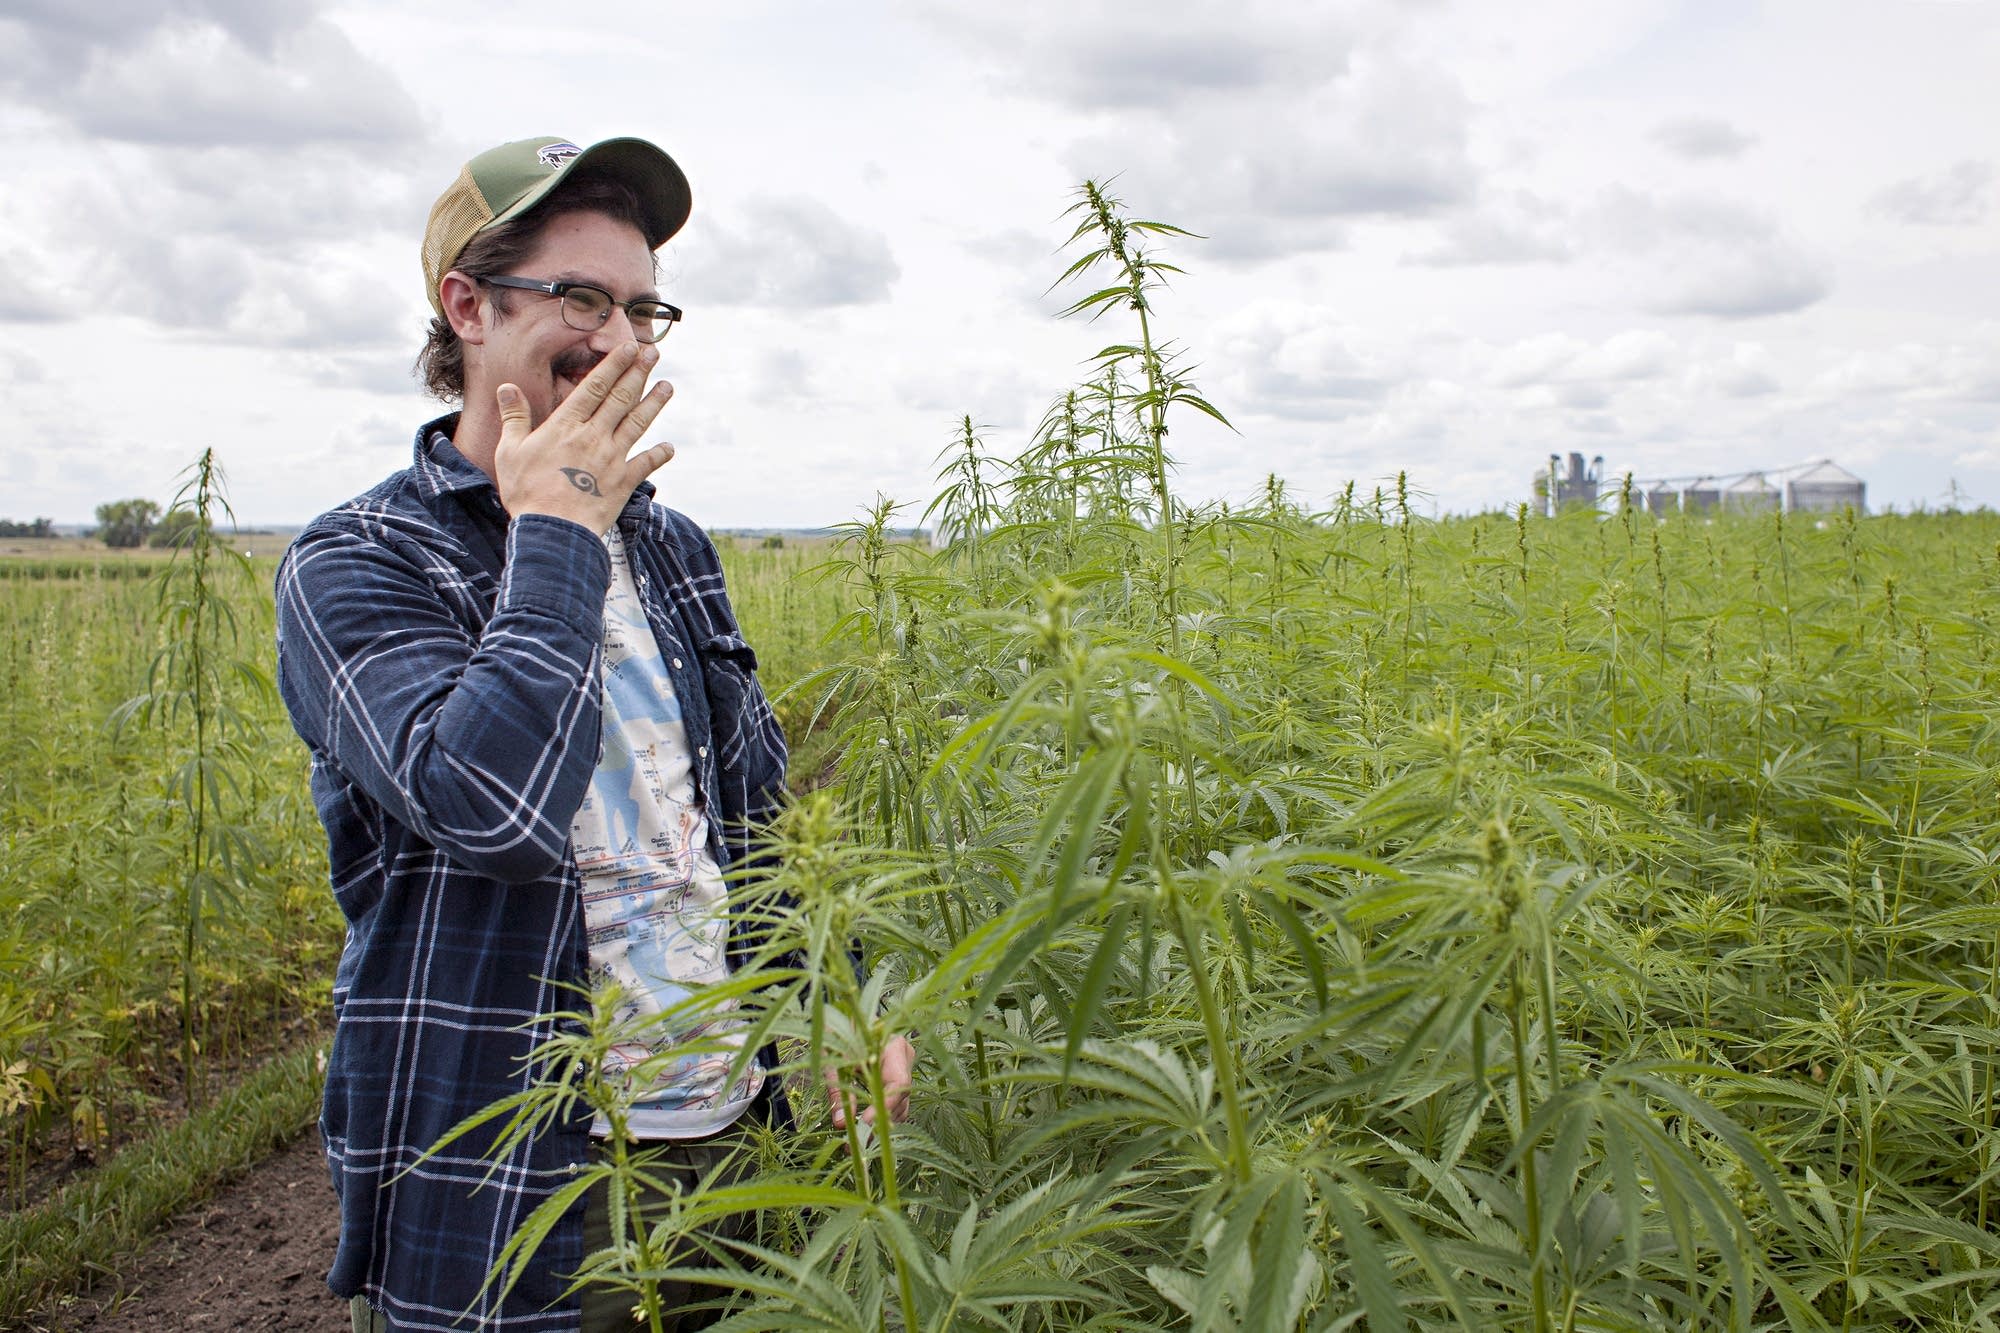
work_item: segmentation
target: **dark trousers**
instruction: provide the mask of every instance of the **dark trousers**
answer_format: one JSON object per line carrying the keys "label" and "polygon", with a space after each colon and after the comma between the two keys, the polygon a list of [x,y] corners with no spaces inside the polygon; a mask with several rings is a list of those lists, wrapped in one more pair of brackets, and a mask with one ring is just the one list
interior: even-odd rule
{"label": "dark trousers", "polygon": [[[705,1180],[720,1185],[741,1183],[755,1172],[755,1159],[743,1121],[708,1139],[645,1145],[656,1154],[647,1172],[667,1184],[689,1192]],[[615,1333],[642,1327],[637,1294],[592,1283],[583,1290],[582,1333]],[[661,1283],[659,1289],[668,1333],[707,1328],[723,1317],[723,1311],[680,1312],[685,1305],[714,1300],[726,1293],[714,1287],[683,1283]],[[583,1240],[586,1255],[611,1245],[608,1185],[600,1185],[587,1193]],[[753,1215],[739,1212],[703,1231],[712,1240],[750,1239],[756,1223]],[[649,1225],[648,1214],[662,1196],[645,1192],[634,1199],[630,1226],[635,1229]],[[683,1242],[669,1256],[670,1262],[707,1267],[700,1250]]]}
{"label": "dark trousers", "polygon": [[[756,1170],[751,1136],[766,1123],[767,1109],[762,1100],[741,1121],[706,1139],[639,1145],[657,1153],[647,1172],[667,1185],[689,1190],[707,1179],[723,1185],[743,1182]],[[637,1294],[594,1284],[582,1290],[582,1333],[621,1333],[642,1327]],[[665,1314],[664,1327],[672,1333],[705,1328],[722,1318],[719,1311],[680,1312],[688,1304],[713,1300],[725,1293],[715,1288],[682,1283],[661,1283],[659,1289]],[[587,1193],[583,1243],[586,1256],[611,1244],[607,1183],[600,1183]],[[389,1323],[359,1295],[349,1302],[353,1333],[387,1333]],[[733,1215],[703,1233],[723,1241],[749,1238],[756,1223],[752,1214]],[[648,1212],[658,1210],[662,1195],[646,1192],[633,1199],[634,1213],[629,1226],[648,1226]],[[684,1243],[669,1256],[669,1262],[702,1265],[702,1254]],[[602,1161],[604,1148],[594,1141],[592,1150]]]}

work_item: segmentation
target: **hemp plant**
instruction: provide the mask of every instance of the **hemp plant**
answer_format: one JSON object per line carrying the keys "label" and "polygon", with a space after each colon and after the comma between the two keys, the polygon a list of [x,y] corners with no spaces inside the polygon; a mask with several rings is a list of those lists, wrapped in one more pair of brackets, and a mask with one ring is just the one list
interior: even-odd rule
{"label": "hemp plant", "polygon": [[177,746],[179,759],[168,783],[183,833],[178,889],[181,1059],[188,1107],[202,1101],[205,1016],[201,970],[211,922],[235,904],[243,870],[255,851],[256,835],[244,820],[262,725],[249,703],[271,704],[276,687],[261,660],[243,649],[236,597],[257,585],[251,560],[216,533],[217,517],[234,521],[220,464],[207,449],[189,469],[166,514],[177,534],[170,562],[158,573],[155,624],[164,641],[151,662],[146,691],[123,702],[111,715],[114,729],[130,725],[157,729]]}
{"label": "hemp plant", "polygon": [[1155,339],[1152,302],[1170,276],[1184,270],[1155,256],[1145,243],[1149,237],[1200,237],[1174,224],[1130,218],[1123,202],[1098,182],[1086,181],[1066,216],[1081,215],[1065,246],[1088,240],[1096,245],[1071,263],[1057,286],[1108,267],[1112,282],[1073,301],[1063,315],[1087,314],[1093,319],[1121,304],[1135,313],[1138,329],[1137,342],[1111,344],[1094,355],[1101,369],[1107,372],[1136,364],[1146,386],[1128,398],[1142,426],[1144,473],[1156,506],[1164,573],[1163,606],[1175,655],[1179,653],[1176,514],[1170,476],[1172,463],[1165,446],[1168,407],[1181,403],[1227,426],[1229,421],[1188,383],[1171,346]]}
{"label": "hemp plant", "polygon": [[[1167,632],[1167,651],[1176,661],[1183,657],[1180,573],[1180,528],[1170,478],[1172,463],[1166,448],[1168,408],[1180,403],[1228,427],[1228,420],[1190,384],[1171,345],[1157,340],[1153,327],[1153,301],[1170,276],[1184,271],[1153,254],[1147,243],[1152,238],[1181,237],[1199,239],[1197,234],[1170,223],[1131,218],[1123,202],[1097,181],[1086,181],[1066,215],[1079,217],[1065,247],[1086,241],[1095,245],[1072,262],[1056,285],[1108,268],[1111,282],[1075,300],[1062,315],[1087,314],[1093,319],[1118,306],[1130,309],[1137,320],[1137,341],[1110,344],[1093,358],[1106,373],[1136,364],[1145,386],[1130,396],[1130,406],[1141,422],[1144,472],[1154,500],[1160,550],[1160,608]],[[1195,757],[1191,743],[1183,736],[1181,763],[1185,787],[1187,829],[1200,823]]]}

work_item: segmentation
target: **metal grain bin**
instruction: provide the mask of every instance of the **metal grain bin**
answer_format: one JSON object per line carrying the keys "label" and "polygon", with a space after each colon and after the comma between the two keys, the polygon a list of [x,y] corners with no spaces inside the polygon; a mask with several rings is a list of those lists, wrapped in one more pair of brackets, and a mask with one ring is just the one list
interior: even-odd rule
{"label": "metal grain bin", "polygon": [[1793,478],[1786,485],[1786,508],[1794,512],[1836,513],[1851,507],[1858,513],[1865,513],[1865,482],[1828,460],[1817,464]]}
{"label": "metal grain bin", "polygon": [[1667,516],[1679,511],[1679,495],[1673,488],[1663,483],[1658,483],[1649,488],[1645,493],[1644,501],[1646,510],[1649,514],[1656,516]]}
{"label": "metal grain bin", "polygon": [[1721,491],[1713,478],[1701,478],[1684,489],[1681,494],[1683,512],[1694,514],[1710,513],[1720,507]]}
{"label": "metal grain bin", "polygon": [[1781,496],[1778,489],[1765,479],[1762,473],[1751,472],[1723,491],[1722,500],[1725,510],[1740,513],[1760,513],[1773,511],[1779,508]]}

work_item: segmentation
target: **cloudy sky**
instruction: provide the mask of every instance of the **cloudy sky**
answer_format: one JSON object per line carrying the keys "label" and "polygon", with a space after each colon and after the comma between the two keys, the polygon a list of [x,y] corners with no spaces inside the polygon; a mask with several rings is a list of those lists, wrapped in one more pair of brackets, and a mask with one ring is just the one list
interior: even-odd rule
{"label": "cloudy sky", "polygon": [[1014,453],[1097,348],[1132,332],[1119,318],[1061,321],[1064,212],[1083,179],[1109,179],[1134,213],[1202,232],[1169,252],[1188,273],[1159,302],[1158,322],[1236,433],[1187,418],[1170,435],[1187,497],[1245,497],[1273,470],[1311,501],[1406,470],[1437,511],[1515,503],[1548,453],[1577,450],[1644,478],[1778,468],[1829,456],[1868,480],[1873,505],[2000,500],[2000,5],[1987,0],[1473,0],[945,4],[549,4],[544,0],[9,0],[0,10],[0,127],[11,150],[0,208],[1,517],[85,521],[104,499],[171,494],[175,472],[213,445],[245,520],[299,522],[407,462],[413,428],[435,410],[408,373],[426,316],[417,245],[430,202],[472,152],[526,135],[650,137],[676,155],[695,185],[695,219],[665,253],[666,293],[689,313],[662,351],[678,396],[654,432],[681,452],[657,478],[668,500],[710,526],[815,525],[851,518],[879,492],[923,506],[936,454],[968,414],[999,453]]}

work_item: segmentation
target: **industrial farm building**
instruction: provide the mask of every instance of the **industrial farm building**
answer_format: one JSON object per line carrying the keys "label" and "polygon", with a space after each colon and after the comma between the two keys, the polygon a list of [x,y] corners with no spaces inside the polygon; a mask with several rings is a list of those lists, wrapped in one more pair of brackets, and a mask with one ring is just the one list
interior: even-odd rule
{"label": "industrial farm building", "polygon": [[[1632,496],[1650,514],[1662,516],[1676,512],[1695,514],[1795,512],[1802,513],[1837,513],[1847,508],[1866,513],[1866,483],[1828,459],[1788,468],[1750,471],[1731,475],[1632,481]],[[1615,499],[1623,490],[1617,483],[1607,485],[1602,457],[1585,462],[1581,455],[1572,453],[1565,470],[1559,457],[1551,454],[1546,469],[1537,470],[1532,479],[1536,510],[1548,515],[1568,507],[1596,507],[1605,495]]]}

